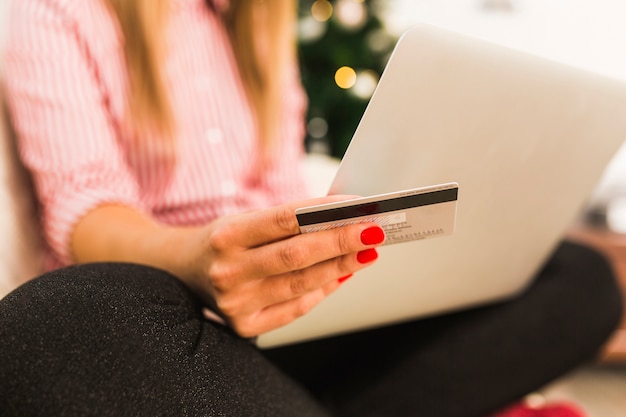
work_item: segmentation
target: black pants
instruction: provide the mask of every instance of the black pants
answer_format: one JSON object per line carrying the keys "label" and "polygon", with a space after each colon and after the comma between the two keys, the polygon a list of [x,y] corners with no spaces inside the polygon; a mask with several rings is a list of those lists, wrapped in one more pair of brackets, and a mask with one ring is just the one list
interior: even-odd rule
{"label": "black pants", "polygon": [[120,264],[95,264],[71,267],[49,273],[29,282],[0,301],[0,414],[4,416],[325,416],[450,416],[479,417],[515,400],[592,358],[618,322],[621,311],[620,295],[607,262],[600,255],[579,245],[565,244],[560,247],[529,290],[513,301],[401,325],[262,352],[227,329],[203,319],[200,303],[179,281],[162,271],[138,265]]}

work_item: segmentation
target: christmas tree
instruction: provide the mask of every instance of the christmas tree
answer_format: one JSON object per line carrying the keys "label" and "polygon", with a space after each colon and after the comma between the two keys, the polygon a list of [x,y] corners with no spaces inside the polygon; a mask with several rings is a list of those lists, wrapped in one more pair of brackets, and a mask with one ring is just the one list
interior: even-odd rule
{"label": "christmas tree", "polygon": [[325,152],[340,158],[344,153],[364,111],[395,43],[396,39],[385,30],[380,17],[380,12],[375,2],[368,0],[300,0],[299,37],[299,53],[303,83],[309,98],[309,108],[307,116],[307,147],[310,152]]}

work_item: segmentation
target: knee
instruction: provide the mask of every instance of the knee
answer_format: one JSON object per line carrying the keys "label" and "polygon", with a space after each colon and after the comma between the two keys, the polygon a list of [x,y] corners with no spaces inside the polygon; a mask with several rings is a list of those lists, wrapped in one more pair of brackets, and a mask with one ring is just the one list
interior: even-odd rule
{"label": "knee", "polygon": [[600,343],[607,339],[619,324],[622,318],[623,308],[623,298],[612,265],[605,255],[590,247],[574,243],[567,242],[559,250],[556,255],[557,267],[566,272],[560,274],[563,278],[561,282],[555,285],[554,290],[559,292],[560,303],[570,318],[570,323],[578,328],[581,333]]}
{"label": "knee", "polygon": [[587,308],[604,314],[610,324],[616,325],[620,320],[623,309],[623,300],[620,287],[618,283],[615,271],[610,261],[606,255],[588,246],[571,244],[576,249],[568,256],[581,260],[577,263],[571,262],[575,267],[579,268],[579,280],[574,282],[581,288],[580,293],[587,295],[583,298],[588,302]]}
{"label": "knee", "polygon": [[90,263],[71,266],[48,272],[24,284],[6,297],[6,303],[16,303],[18,308],[24,302],[34,304],[29,307],[40,309],[46,307],[62,308],[63,304],[58,301],[63,300],[71,304],[75,302],[85,302],[85,304],[102,303],[113,300],[160,301],[166,302],[168,298],[180,299],[187,296],[188,291],[175,277],[164,271],[143,265],[127,263]]}
{"label": "knee", "polygon": [[[48,344],[60,338],[55,336],[55,332],[62,334],[65,340],[86,340],[90,337],[106,339],[107,334],[132,334],[143,331],[140,326],[150,327],[150,322],[159,321],[164,326],[171,325],[194,316],[201,316],[200,304],[177,279],[164,271],[135,264],[103,263],[72,266],[45,274],[23,285],[0,301],[0,339],[6,343],[11,340],[33,346]],[[3,351],[7,351],[10,347],[4,346]]]}
{"label": "knee", "polygon": [[157,381],[164,363],[173,363],[190,350],[198,336],[201,311],[195,300],[176,278],[162,271],[137,265],[121,264],[92,264],[66,268],[46,274],[27,283],[0,301],[0,351],[4,353],[0,365],[0,407],[9,410],[7,415],[30,415],[30,411],[47,409],[52,414],[63,414],[62,410],[90,407],[123,395],[117,391],[131,383],[141,386],[140,381],[150,377]]}

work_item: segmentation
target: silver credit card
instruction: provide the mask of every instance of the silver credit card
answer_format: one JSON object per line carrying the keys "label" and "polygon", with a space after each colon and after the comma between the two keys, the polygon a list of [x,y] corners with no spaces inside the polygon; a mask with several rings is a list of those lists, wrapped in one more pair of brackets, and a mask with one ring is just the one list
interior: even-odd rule
{"label": "silver credit card", "polygon": [[299,224],[301,233],[308,233],[331,229],[357,223],[371,222],[379,224],[384,230],[386,235],[385,245],[453,234],[456,221],[456,212],[458,196],[458,183],[452,182],[442,184],[338,202],[300,208],[296,209],[295,213]]}

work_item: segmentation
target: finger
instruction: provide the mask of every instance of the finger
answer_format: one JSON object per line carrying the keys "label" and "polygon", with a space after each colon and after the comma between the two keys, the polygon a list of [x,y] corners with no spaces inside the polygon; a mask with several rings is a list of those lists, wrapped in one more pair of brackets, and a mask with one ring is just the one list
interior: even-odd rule
{"label": "finger", "polygon": [[363,259],[354,253],[335,258],[312,266],[303,270],[271,277],[260,281],[256,290],[258,295],[252,303],[255,309],[261,309],[300,297],[305,294],[329,286],[333,287],[340,282],[339,278],[349,276],[370,265],[378,258],[375,252],[367,257],[366,262],[362,262]]}
{"label": "finger", "polygon": [[353,199],[358,196],[336,195],[300,201],[279,206],[264,210],[260,210],[243,214],[237,217],[237,224],[229,224],[231,234],[237,233],[239,238],[236,244],[242,247],[250,248],[259,246],[286,238],[300,233],[299,226],[295,214],[297,208]]}
{"label": "finger", "polygon": [[374,223],[360,223],[323,231],[299,235],[250,250],[247,254],[246,264],[242,266],[242,273],[252,278],[278,275],[305,269],[313,265],[348,254],[360,252],[366,249],[377,246],[383,243],[385,237],[384,232],[380,226]]}
{"label": "finger", "polygon": [[305,269],[284,274],[251,281],[240,287],[236,296],[228,296],[220,297],[218,306],[226,315],[247,315],[263,309],[275,304],[279,304],[300,297],[305,294],[329,286],[333,287],[339,283],[339,279],[353,274],[374,262],[377,257],[369,257],[366,263],[359,259],[359,254],[349,254],[317,264]]}
{"label": "finger", "polygon": [[243,337],[253,337],[258,335],[281,327],[306,314],[326,298],[331,293],[339,287],[339,283],[335,282],[328,285],[315,291],[307,293],[297,298],[279,304],[275,304],[264,309],[255,314],[239,320],[236,319],[231,321],[231,325],[238,334]]}

